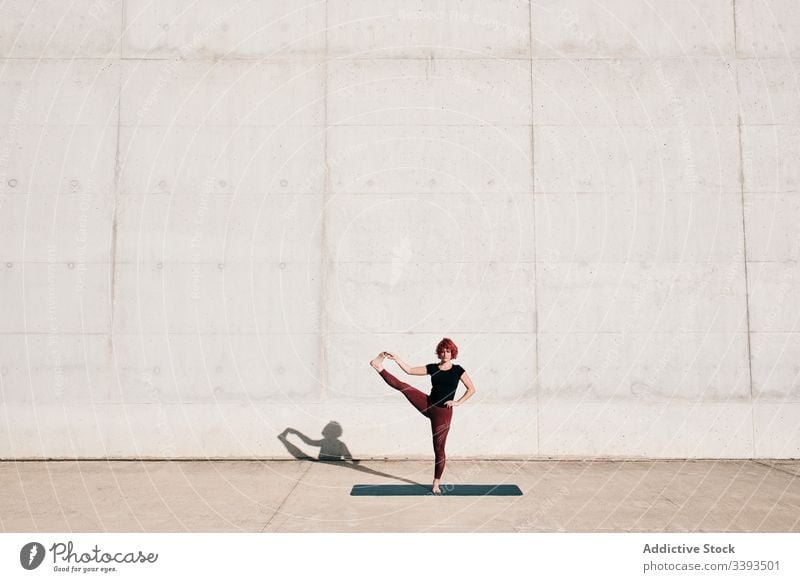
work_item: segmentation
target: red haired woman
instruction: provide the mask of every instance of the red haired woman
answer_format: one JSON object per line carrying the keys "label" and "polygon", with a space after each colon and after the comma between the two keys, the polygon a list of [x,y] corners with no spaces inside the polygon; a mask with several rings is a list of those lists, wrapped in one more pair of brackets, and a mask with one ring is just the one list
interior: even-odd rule
{"label": "red haired woman", "polygon": [[[386,382],[405,396],[414,407],[430,420],[435,458],[434,480],[432,486],[432,493],[440,494],[440,480],[446,462],[445,445],[451,422],[453,407],[461,405],[475,393],[475,388],[463,367],[452,362],[458,356],[458,348],[451,339],[445,338],[436,346],[436,353],[440,360],[439,364],[433,363],[424,366],[412,367],[391,352],[382,352],[371,361],[370,365],[377,370]],[[399,380],[382,367],[383,358],[394,360],[408,375],[431,375],[432,388],[430,396]],[[459,380],[466,386],[467,391],[459,400],[454,400]]]}

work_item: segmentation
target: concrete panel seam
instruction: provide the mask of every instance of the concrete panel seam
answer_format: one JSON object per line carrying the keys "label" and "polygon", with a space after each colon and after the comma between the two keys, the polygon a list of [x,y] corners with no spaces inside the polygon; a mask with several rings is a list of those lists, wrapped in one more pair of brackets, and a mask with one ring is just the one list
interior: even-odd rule
{"label": "concrete panel seam", "polygon": [[117,246],[117,199],[119,191],[119,187],[121,171],[120,152],[121,114],[122,104],[121,100],[122,84],[122,75],[120,75],[118,82],[116,137],[115,144],[114,166],[112,192],[112,212],[110,260],[110,318],[111,349],[113,354],[113,336],[114,326],[116,271],[117,262],[116,258]]}
{"label": "concrete panel seam", "polygon": [[265,524],[260,531],[262,534],[266,529],[272,522],[279,513],[286,503],[291,495],[298,486],[300,482],[302,482],[313,465],[313,461],[309,461],[306,469],[295,482],[294,486],[290,490],[278,506],[274,511],[273,514]]}
{"label": "concrete panel seam", "polygon": [[[751,424],[753,449],[752,453],[755,457],[757,448],[756,444],[755,415],[752,408],[753,396],[752,353],[750,336],[751,332],[749,306],[750,302],[747,266],[746,219],[745,200],[744,189],[744,163],[742,140],[741,115],[741,110],[738,116],[738,138],[740,171],[739,176],[741,191],[743,256],[744,263],[745,307],[747,339],[747,352],[749,379],[749,387],[751,407]],[[737,73],[737,100],[739,99],[738,82],[738,70]]]}
{"label": "concrete panel seam", "polygon": [[[733,35],[733,49],[734,59],[738,58],[739,54],[737,40],[737,32],[736,9],[736,0],[732,0],[732,13]],[[737,97],[738,95],[738,82],[737,83]],[[738,74],[736,79],[738,80]]]}
{"label": "concrete panel seam", "polygon": [[325,49],[322,78],[323,88],[322,127],[323,140],[322,151],[323,174],[322,193],[322,218],[320,222],[320,250],[319,255],[320,259],[319,290],[318,296],[319,306],[319,349],[320,401],[325,400],[327,392],[327,385],[329,374],[326,341],[328,326],[328,318],[327,301],[325,296],[327,287],[327,271],[328,257],[326,240],[328,215],[327,208],[327,196],[330,191],[330,169],[328,165],[328,70],[328,4],[326,1],[325,5],[324,28],[324,43]]}
{"label": "concrete panel seam", "polygon": [[[534,284],[532,290],[533,295],[534,339],[534,355],[535,359],[534,374],[534,381],[536,417],[536,440],[534,449],[537,455],[540,449],[540,429],[539,414],[540,408],[539,391],[539,349],[538,336],[539,332],[538,317],[538,306],[537,302],[538,294],[536,290],[538,277],[537,273],[536,246],[536,206],[535,201],[532,209],[533,219],[533,238],[532,242],[533,248],[533,271]],[[533,28],[532,23],[533,13],[532,2],[529,2],[529,54],[530,60],[528,69],[530,78],[531,119],[530,130],[530,157],[531,179],[531,192],[535,199],[535,157],[534,106],[533,51]]]}

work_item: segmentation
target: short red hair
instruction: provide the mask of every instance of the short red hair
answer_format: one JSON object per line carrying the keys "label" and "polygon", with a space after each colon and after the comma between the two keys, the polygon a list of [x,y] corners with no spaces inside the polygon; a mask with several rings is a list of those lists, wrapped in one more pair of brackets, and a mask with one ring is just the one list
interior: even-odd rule
{"label": "short red hair", "polygon": [[437,357],[444,349],[449,349],[451,353],[451,359],[456,359],[458,354],[458,348],[452,340],[448,338],[443,338],[438,344],[436,348],[436,353]]}

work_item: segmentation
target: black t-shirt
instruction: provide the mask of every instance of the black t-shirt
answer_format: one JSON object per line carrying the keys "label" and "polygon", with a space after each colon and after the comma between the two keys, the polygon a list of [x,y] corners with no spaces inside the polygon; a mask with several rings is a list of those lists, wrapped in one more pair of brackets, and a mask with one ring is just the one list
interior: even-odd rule
{"label": "black t-shirt", "polygon": [[430,396],[432,404],[441,406],[446,402],[454,399],[460,378],[465,371],[460,365],[454,364],[447,370],[441,370],[435,362],[426,366],[427,373],[431,375],[432,389]]}

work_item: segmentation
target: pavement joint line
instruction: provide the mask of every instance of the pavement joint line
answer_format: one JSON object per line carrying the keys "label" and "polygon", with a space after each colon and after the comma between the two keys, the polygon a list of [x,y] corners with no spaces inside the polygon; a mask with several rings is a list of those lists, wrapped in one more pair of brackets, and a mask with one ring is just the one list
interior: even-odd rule
{"label": "pavement joint line", "polygon": [[678,504],[667,496],[662,493],[663,494],[659,494],[659,497],[665,500],[672,505],[676,507],[680,507]]}
{"label": "pavement joint line", "polygon": [[279,505],[274,511],[272,515],[262,528],[259,533],[264,533],[267,527],[271,524],[275,517],[280,511],[296,488],[303,480],[313,465],[313,461],[308,462],[308,466],[304,472],[297,478],[293,486],[286,495]]}
{"label": "pavement joint line", "polygon": [[762,461],[758,460],[754,460],[755,463],[762,466],[781,472],[796,478],[800,478],[800,476],[796,473],[789,471],[778,466],[772,465]]}
{"label": "pavement joint line", "polygon": [[[800,459],[782,458],[756,459],[747,457],[721,457],[717,458],[711,457],[634,457],[545,457],[537,458],[521,457],[493,458],[448,456],[448,460],[460,462],[517,463],[591,463],[657,463],[728,462],[733,463],[779,461],[800,461]],[[5,463],[89,462],[135,462],[139,463],[190,462],[194,463],[205,462],[283,462],[292,463],[299,459],[282,457],[155,457],[151,458],[141,457],[0,457],[0,464]],[[428,456],[391,458],[381,457],[359,457],[353,459],[362,462],[410,462],[429,461]]]}

